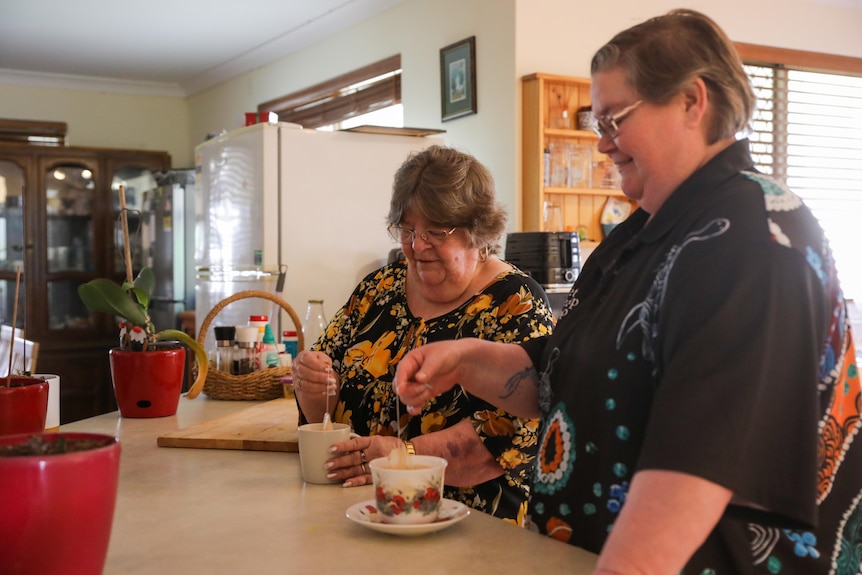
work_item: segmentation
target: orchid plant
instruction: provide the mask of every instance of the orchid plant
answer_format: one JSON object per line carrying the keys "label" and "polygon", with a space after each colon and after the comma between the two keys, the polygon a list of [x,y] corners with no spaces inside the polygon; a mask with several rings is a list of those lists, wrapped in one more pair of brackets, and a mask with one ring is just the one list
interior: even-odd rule
{"label": "orchid plant", "polygon": [[184,344],[195,353],[198,372],[197,378],[187,394],[190,399],[196,397],[202,388],[208,372],[208,362],[205,350],[199,343],[183,331],[176,329],[168,329],[157,332],[148,311],[151,297],[156,285],[155,273],[151,267],[143,267],[132,281],[131,255],[129,245],[128,224],[124,188],[120,186],[121,217],[125,249],[124,256],[126,267],[126,281],[120,285],[108,279],[98,278],[78,286],[78,293],[81,300],[91,310],[110,314],[122,318],[120,325],[120,349],[128,351],[146,351],[158,341],[169,340],[177,340]]}
{"label": "orchid plant", "polygon": [[155,287],[155,275],[151,267],[143,267],[132,283],[126,281],[121,285],[104,278],[97,278],[78,287],[78,294],[84,304],[91,310],[110,314],[122,318],[120,325],[120,349],[128,351],[146,351],[152,347],[156,341],[177,340],[189,347],[195,354],[198,366],[198,376],[189,391],[189,397],[194,397],[202,386],[208,372],[208,363],[206,354],[202,346],[185,332],[178,329],[168,329],[156,332],[148,311],[151,295]]}

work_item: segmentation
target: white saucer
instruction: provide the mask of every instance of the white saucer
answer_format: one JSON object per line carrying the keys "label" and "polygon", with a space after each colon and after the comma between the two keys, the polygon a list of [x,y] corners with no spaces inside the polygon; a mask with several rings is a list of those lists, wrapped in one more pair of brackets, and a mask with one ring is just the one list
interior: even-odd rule
{"label": "white saucer", "polygon": [[459,522],[470,514],[470,508],[460,502],[443,498],[439,516],[435,522],[423,524],[387,524],[382,522],[373,499],[354,504],[347,509],[346,514],[347,518],[365,527],[373,530],[391,534],[410,536],[420,535],[444,529]]}

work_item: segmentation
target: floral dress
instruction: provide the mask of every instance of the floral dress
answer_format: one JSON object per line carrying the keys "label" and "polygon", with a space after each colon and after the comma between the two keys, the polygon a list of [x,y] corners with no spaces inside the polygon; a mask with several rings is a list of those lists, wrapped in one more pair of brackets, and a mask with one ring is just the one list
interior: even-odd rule
{"label": "floral dress", "polygon": [[524,273],[516,269],[501,274],[482,290],[455,310],[435,318],[417,318],[408,309],[405,290],[407,262],[402,260],[383,267],[364,278],[354,291],[346,305],[337,312],[321,340],[312,348],[328,354],[341,381],[340,399],[333,417],[334,421],[348,423],[360,435],[395,435],[408,439],[450,427],[466,418],[470,419],[478,435],[504,471],[502,476],[472,487],[445,487],[444,497],[457,500],[475,509],[521,524],[526,512],[533,461],[537,446],[538,420],[517,418],[478,398],[468,395],[459,385],[427,404],[420,415],[410,416],[402,404],[400,408],[401,422],[396,421],[396,396],[393,392],[392,383],[398,362],[411,349],[429,342],[470,337],[506,342],[520,342],[551,333],[554,320],[540,287]]}

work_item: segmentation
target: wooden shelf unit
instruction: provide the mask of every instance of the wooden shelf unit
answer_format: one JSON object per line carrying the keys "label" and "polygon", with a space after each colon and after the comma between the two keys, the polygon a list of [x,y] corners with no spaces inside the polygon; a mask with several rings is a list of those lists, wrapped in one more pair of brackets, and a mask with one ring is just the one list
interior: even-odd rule
{"label": "wooden shelf unit", "polygon": [[[542,73],[533,73],[522,78],[522,226],[524,231],[544,231],[543,215],[545,202],[552,202],[561,207],[564,229],[575,231],[585,230],[587,241],[599,241],[603,238],[600,223],[601,213],[609,197],[625,198],[621,190],[590,187],[573,187],[545,186],[544,150],[550,148],[551,144],[560,145],[571,143],[591,147],[593,163],[611,161],[595,148],[599,138],[594,132],[576,129],[578,108],[590,106],[590,79]],[[563,115],[564,109],[568,114],[572,129],[555,127],[554,122]]]}

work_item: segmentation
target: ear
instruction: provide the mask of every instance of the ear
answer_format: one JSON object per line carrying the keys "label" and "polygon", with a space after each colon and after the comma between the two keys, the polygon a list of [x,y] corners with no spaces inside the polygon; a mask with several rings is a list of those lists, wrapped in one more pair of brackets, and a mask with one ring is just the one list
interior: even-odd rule
{"label": "ear", "polygon": [[702,123],[707,113],[708,105],[709,101],[707,88],[702,78],[698,77],[682,87],[682,95],[684,100],[685,110],[687,121],[696,125]]}

